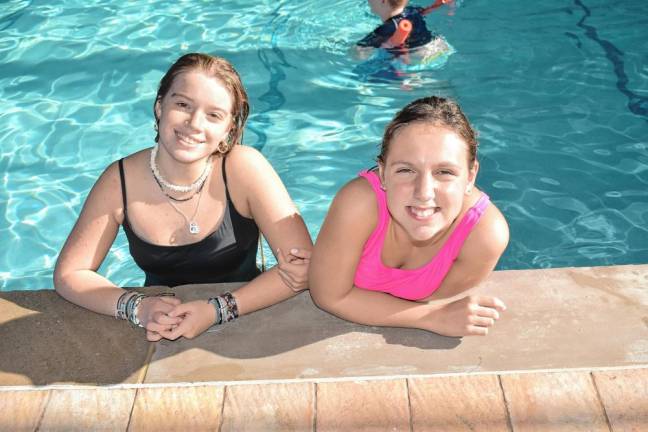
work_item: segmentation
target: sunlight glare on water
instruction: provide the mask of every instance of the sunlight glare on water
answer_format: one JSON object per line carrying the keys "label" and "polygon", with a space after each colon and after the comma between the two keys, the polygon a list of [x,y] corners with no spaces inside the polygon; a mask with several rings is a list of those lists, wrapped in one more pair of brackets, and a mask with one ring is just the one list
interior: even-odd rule
{"label": "sunlight glare on water", "polygon": [[[152,104],[160,76],[181,53],[202,51],[226,57],[238,68],[250,96],[252,109],[244,142],[262,151],[278,171],[315,237],[336,191],[362,169],[373,165],[384,127],[398,109],[415,98],[434,94],[457,98],[480,134],[480,168],[478,185],[491,196],[509,220],[512,241],[497,268],[504,269],[587,266],[648,262],[648,65],[648,2],[621,0],[612,8],[602,0],[531,2],[458,2],[430,13],[427,23],[456,50],[440,68],[391,78],[380,71],[368,70],[346,54],[350,46],[379,23],[364,2],[233,0],[219,2],[71,1],[55,2],[4,1],[0,13],[0,133],[1,213],[0,290],[51,288],[53,265],[92,185],[109,163],[154,143]],[[141,286],[144,277],[131,259],[121,230],[100,271],[119,286]]]}

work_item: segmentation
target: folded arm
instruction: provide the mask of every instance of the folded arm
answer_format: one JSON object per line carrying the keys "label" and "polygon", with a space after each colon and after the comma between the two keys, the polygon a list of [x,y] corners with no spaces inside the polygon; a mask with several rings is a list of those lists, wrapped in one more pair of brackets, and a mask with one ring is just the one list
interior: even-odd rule
{"label": "folded arm", "polygon": [[354,286],[353,282],[356,268],[359,262],[364,244],[377,224],[377,205],[370,186],[362,179],[355,179],[340,191],[333,202],[318,237],[313,253],[310,271],[310,290],[312,298],[319,307],[341,318],[361,324],[381,326],[416,328],[451,336],[485,334],[505,307],[500,300],[486,296],[466,296],[452,303],[432,304],[406,300],[384,293],[365,290]]}
{"label": "folded arm", "polygon": [[[113,243],[123,217],[120,180],[117,165],[113,163],[105,170],[92,189],[86,201],[79,217],[59,255],[54,272],[54,283],[57,293],[69,301],[92,311],[106,315],[115,316],[118,299],[127,291],[117,286],[97,272]],[[142,325],[148,330],[147,337],[152,340],[160,339],[156,333],[180,323],[182,319],[170,319],[165,315],[181,302],[174,298],[149,297],[143,300],[138,310],[138,316]]]}
{"label": "folded arm", "polygon": [[[250,147],[236,146],[227,157],[228,188],[237,209],[243,216],[253,218],[278,259],[278,265],[260,275],[232,293],[237,303],[239,315],[245,315],[280,302],[307,288],[307,278],[312,242],[303,220],[278,175],[264,157],[256,150]],[[182,323],[175,329],[162,333],[163,338],[174,339],[183,336],[189,338],[197,336],[213,325],[216,318],[215,308],[204,299],[183,304],[170,315],[184,318]]]}

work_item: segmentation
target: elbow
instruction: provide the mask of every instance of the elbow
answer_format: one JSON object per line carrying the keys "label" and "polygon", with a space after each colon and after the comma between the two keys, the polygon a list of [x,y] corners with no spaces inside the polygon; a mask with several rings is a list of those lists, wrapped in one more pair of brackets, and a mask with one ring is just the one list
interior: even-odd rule
{"label": "elbow", "polygon": [[330,288],[330,284],[323,286],[311,281],[310,291],[311,298],[315,305],[322,310],[337,316],[344,315],[344,312],[346,303],[347,293],[341,295],[336,293],[332,290],[326,288]]}
{"label": "elbow", "polygon": [[55,291],[62,297],[67,298],[66,296],[68,284],[67,283],[67,273],[62,267],[58,261],[53,272],[53,282]]}
{"label": "elbow", "polygon": [[336,302],[334,296],[328,288],[331,285],[322,278],[314,277],[311,272],[309,279],[309,291],[312,300],[317,307],[325,311],[332,313]]}
{"label": "elbow", "polygon": [[64,277],[58,269],[54,270],[53,279],[54,288],[57,293],[62,296],[64,296],[65,286],[65,279]]}
{"label": "elbow", "polygon": [[330,297],[325,292],[325,290],[320,287],[319,284],[311,280],[309,292],[312,300],[317,307],[323,310],[330,312],[331,308],[331,301]]}

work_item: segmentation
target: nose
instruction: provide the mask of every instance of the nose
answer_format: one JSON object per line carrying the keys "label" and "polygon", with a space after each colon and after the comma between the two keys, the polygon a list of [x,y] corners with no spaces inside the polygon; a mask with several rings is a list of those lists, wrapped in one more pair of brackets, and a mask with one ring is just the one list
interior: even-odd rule
{"label": "nose", "polygon": [[428,174],[422,174],[418,176],[416,181],[415,194],[415,198],[422,203],[428,202],[434,199],[435,195],[436,181],[432,175]]}
{"label": "nose", "polygon": [[191,112],[189,116],[186,120],[186,124],[195,130],[201,130],[203,122],[203,116],[200,112],[199,110],[195,110]]}

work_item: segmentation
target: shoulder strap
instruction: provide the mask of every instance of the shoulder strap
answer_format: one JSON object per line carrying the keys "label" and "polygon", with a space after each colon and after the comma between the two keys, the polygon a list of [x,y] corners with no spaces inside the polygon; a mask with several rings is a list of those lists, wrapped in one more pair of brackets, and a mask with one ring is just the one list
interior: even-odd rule
{"label": "shoulder strap", "polygon": [[374,191],[376,197],[378,208],[378,218],[377,231],[382,231],[388,222],[389,218],[385,191],[382,189],[380,179],[377,173],[371,170],[364,170],[359,173],[359,175],[368,181]]}
{"label": "shoulder strap", "polygon": [[477,224],[491,201],[487,194],[482,192],[482,194],[478,200],[464,215],[442,248],[443,249],[448,248],[451,252],[453,259],[457,257],[462,246],[468,236]]}
{"label": "shoulder strap", "polygon": [[231,202],[231,200],[227,184],[226,167],[226,163],[225,163],[227,155],[226,154],[222,156],[222,174],[226,195],[226,197],[227,201]]}
{"label": "shoulder strap", "polygon": [[125,215],[127,211],[127,201],[126,188],[124,171],[123,164],[123,158],[121,158],[118,162],[120,176],[121,184],[121,188],[123,204],[123,209]]}

